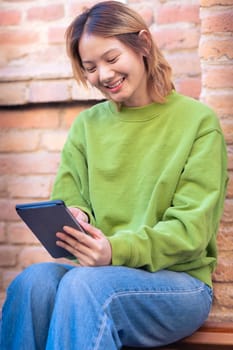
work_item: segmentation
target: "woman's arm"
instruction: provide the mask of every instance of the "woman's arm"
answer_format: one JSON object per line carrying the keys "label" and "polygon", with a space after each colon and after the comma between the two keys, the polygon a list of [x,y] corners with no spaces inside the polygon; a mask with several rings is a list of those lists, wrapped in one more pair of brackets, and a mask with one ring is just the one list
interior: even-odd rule
{"label": "woman's arm", "polygon": [[216,260],[216,234],[223,209],[227,179],[226,150],[224,140],[220,131],[216,130],[212,131],[199,136],[195,141],[188,159],[182,172],[170,206],[164,212],[161,220],[152,227],[143,225],[136,231],[123,230],[118,232],[113,236],[109,237],[112,247],[112,263],[115,265],[125,265],[133,267],[144,267],[151,271],[158,270],[164,268],[171,268],[182,271],[191,268],[198,268],[203,265],[214,264]]}

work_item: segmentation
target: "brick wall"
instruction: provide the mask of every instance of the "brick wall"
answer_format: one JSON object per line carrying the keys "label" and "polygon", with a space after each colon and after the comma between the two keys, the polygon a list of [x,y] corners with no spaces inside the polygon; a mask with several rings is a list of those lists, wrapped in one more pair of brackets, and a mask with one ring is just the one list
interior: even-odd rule
{"label": "brick wall", "polygon": [[[65,52],[64,35],[67,26],[75,15],[88,5],[97,1],[80,1],[29,0],[25,1],[3,0],[0,5],[0,43],[1,47],[0,68],[1,83],[0,88],[0,105],[18,105],[32,103],[57,102],[95,99],[101,97],[95,90],[87,91],[77,86],[72,76],[71,67]],[[198,98],[201,89],[200,74],[200,63],[197,51],[200,33],[199,6],[198,0],[191,1],[134,1],[128,0],[129,4],[141,13],[150,27],[155,38],[174,68],[174,78],[178,90]]]}
{"label": "brick wall", "polygon": [[225,210],[220,228],[218,237],[219,251],[219,260],[218,267],[214,275],[215,303],[212,313],[212,317],[222,317],[228,315],[229,319],[233,320],[233,220],[233,40],[232,36],[233,28],[233,0],[201,0],[201,9],[200,13],[201,21],[201,38],[199,48],[202,72],[202,90],[200,99],[214,108],[220,119],[228,146],[229,172],[230,179],[228,189],[227,197],[225,203]]}
{"label": "brick wall", "polygon": [[[93,89],[87,91],[77,85],[72,77],[71,67],[65,53],[64,32],[74,15],[87,5],[97,1],[13,0],[2,0],[0,4],[0,184],[0,292],[2,301],[9,282],[24,268],[34,262],[51,260],[49,256],[17,216],[14,209],[16,203],[29,201],[46,200],[49,196],[59,161],[60,152],[72,121],[79,112],[99,100],[102,96]],[[232,26],[233,0],[214,1],[182,0],[128,0],[128,4],[141,13],[148,24],[155,39],[172,66],[175,85],[177,90],[195,98],[199,98],[214,108],[218,113],[228,145],[230,180],[224,213],[218,237],[219,247],[219,264],[214,276],[215,302],[211,317],[225,319],[233,319],[233,275],[232,271],[233,233],[233,156],[232,74],[233,55]]]}

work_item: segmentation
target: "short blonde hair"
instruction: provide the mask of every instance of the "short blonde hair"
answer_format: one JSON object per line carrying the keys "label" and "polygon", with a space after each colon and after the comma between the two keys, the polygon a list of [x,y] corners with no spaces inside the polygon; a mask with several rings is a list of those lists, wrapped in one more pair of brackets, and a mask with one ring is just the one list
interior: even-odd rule
{"label": "short blonde hair", "polygon": [[[79,52],[79,43],[82,35],[85,33],[107,37],[114,37],[137,53],[143,53],[147,76],[148,91],[150,91],[152,100],[159,103],[164,103],[167,96],[174,87],[171,78],[172,72],[170,66],[157,46],[154,42],[146,24],[138,13],[122,3],[115,1],[103,1],[86,10],[80,15],[74,19],[67,29],[66,34],[66,44],[68,56],[70,57],[75,79],[87,87],[87,82],[85,76],[81,58]],[[140,31],[147,31],[149,43],[141,39],[139,35]]]}

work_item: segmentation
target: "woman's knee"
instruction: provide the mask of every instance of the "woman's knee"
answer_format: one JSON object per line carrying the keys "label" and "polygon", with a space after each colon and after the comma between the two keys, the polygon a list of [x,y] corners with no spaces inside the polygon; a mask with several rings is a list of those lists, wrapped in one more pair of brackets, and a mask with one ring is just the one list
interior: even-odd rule
{"label": "woman's knee", "polygon": [[10,285],[8,289],[8,293],[17,290],[17,292],[34,289],[40,290],[44,290],[48,288],[54,287],[56,288],[61,279],[67,271],[66,267],[62,265],[54,263],[37,263],[39,264],[34,264],[28,267],[19,274],[13,281]]}
{"label": "woman's knee", "polygon": [[90,295],[98,297],[103,294],[103,290],[108,289],[109,283],[105,283],[104,278],[104,273],[103,269],[94,267],[76,267],[70,271],[63,277],[59,286],[59,290],[63,295],[68,289],[70,297],[75,299],[77,295],[80,300],[82,299],[82,294],[85,299],[87,295]]}

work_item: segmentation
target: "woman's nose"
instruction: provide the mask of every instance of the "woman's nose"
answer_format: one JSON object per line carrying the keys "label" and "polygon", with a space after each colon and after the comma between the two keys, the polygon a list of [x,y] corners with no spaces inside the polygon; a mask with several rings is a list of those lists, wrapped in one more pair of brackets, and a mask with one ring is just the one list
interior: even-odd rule
{"label": "woman's nose", "polygon": [[101,83],[105,83],[111,81],[111,80],[114,76],[114,72],[110,69],[110,67],[106,65],[101,65],[103,66],[98,67],[99,80]]}

